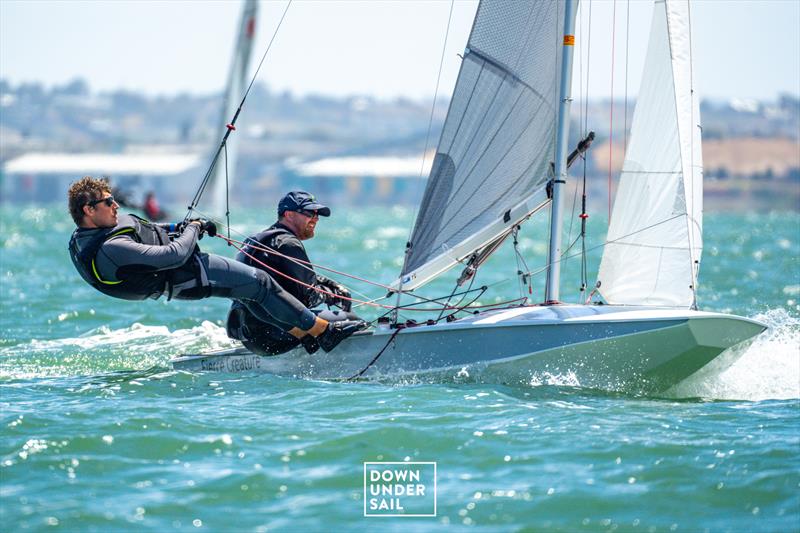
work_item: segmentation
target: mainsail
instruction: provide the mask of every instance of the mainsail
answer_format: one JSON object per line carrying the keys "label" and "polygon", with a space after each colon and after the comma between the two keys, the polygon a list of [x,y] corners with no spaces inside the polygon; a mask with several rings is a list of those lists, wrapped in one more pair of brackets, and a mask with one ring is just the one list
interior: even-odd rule
{"label": "mainsail", "polygon": [[506,234],[514,225],[547,202],[544,189],[550,174],[550,164],[554,159],[555,134],[561,52],[561,33],[565,4],[560,1],[521,2],[516,0],[484,0],[479,5],[412,236],[401,275],[402,287],[409,290],[419,286]]}
{"label": "mainsail", "polygon": [[[254,36],[257,11],[257,0],[245,0],[240,23],[221,113],[221,126],[220,131],[224,131],[226,125],[234,115],[244,93],[248,80],[247,74]],[[225,213],[227,188],[231,186],[235,172],[238,140],[236,135],[231,135],[228,139],[226,145],[226,152],[222,153],[214,168],[214,174],[211,181],[212,196],[211,201],[211,212],[218,216]]]}
{"label": "mainsail", "polygon": [[698,100],[692,84],[692,64],[688,0],[656,0],[645,67],[633,120],[630,143],[627,149],[598,277],[601,295],[610,304],[662,305],[681,307],[695,307],[696,280],[702,248],[702,168],[701,133]]}

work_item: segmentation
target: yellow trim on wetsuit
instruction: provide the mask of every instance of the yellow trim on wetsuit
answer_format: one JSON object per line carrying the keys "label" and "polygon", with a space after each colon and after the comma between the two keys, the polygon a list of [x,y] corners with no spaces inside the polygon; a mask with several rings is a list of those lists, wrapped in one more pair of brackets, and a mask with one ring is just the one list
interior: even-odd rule
{"label": "yellow trim on wetsuit", "polygon": [[[95,276],[97,280],[104,284],[115,285],[123,282],[125,280],[113,281],[106,281],[100,278],[95,265],[95,259],[93,258],[91,262],[92,269]],[[105,240],[108,240],[114,237],[130,232],[135,232],[134,228],[124,228],[108,236]]]}

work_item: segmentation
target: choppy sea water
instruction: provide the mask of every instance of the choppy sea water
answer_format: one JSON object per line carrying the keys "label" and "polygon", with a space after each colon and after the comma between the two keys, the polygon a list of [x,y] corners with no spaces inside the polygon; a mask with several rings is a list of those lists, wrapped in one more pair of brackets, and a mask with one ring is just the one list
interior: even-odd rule
{"label": "choppy sea water", "polygon": [[[168,359],[180,353],[230,345],[220,325],[228,305],[224,301],[131,303],[109,299],[84,286],[70,264],[65,245],[73,228],[62,206],[0,210],[0,321],[0,521],[7,529],[124,530],[336,530],[362,528],[435,530],[445,525],[483,530],[672,531],[800,531],[800,217],[797,213],[707,215],[700,294],[701,308],[755,317],[771,326],[730,369],[698,374],[658,398],[585,388],[569,374],[533,376],[527,388],[467,383],[336,383],[295,380],[265,375],[192,374],[172,371]],[[397,273],[414,213],[398,208],[339,212],[321,221],[317,238],[307,244],[313,261],[385,283]],[[436,517],[364,517],[364,462],[437,462]],[[505,248],[480,272],[480,282],[493,286],[486,303],[519,297],[514,254]],[[543,222],[535,222],[520,235],[520,247],[531,270],[542,264],[546,248]],[[242,211],[233,218],[236,233],[257,230],[271,222],[256,211]],[[567,261],[562,296],[572,302],[578,298],[578,261]],[[379,297],[383,291],[357,282],[351,286],[365,297]],[[223,242],[204,240],[201,247],[230,255]],[[602,238],[603,228],[590,225],[589,249]],[[431,287],[431,294],[449,293],[451,279]],[[600,249],[589,252],[590,272],[595,272]],[[541,298],[543,278],[536,277],[533,299]]]}

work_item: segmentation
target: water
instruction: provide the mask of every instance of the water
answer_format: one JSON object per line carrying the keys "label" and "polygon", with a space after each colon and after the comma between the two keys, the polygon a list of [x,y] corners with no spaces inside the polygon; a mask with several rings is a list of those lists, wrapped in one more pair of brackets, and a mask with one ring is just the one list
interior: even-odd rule
{"label": "water", "polygon": [[[800,215],[707,215],[700,298],[703,309],[731,312],[762,320],[772,326],[731,368],[692,377],[661,397],[644,397],[584,388],[571,375],[539,376],[527,387],[445,383],[338,383],[301,381],[264,375],[189,374],[172,371],[167,360],[181,352],[229,346],[220,324],[227,307],[225,301],[129,303],[109,299],[84,286],[70,265],[65,246],[72,227],[62,207],[0,210],[2,334],[0,341],[0,520],[7,529],[128,530],[333,530],[363,528],[434,530],[446,524],[483,530],[672,531],[798,531],[800,525]],[[307,244],[313,260],[384,283],[396,274],[413,213],[397,210],[359,210],[321,221],[317,238]],[[367,461],[437,461],[437,517],[420,518],[364,518],[363,463]],[[491,301],[519,297],[514,254],[505,249],[483,269],[479,283],[493,284]],[[519,242],[531,269],[542,264],[546,247],[542,221],[525,228]],[[258,211],[236,212],[236,231],[256,230],[267,223]],[[352,287],[371,298],[384,291],[361,283]],[[562,279],[575,281],[579,264],[569,261]],[[562,288],[566,300],[577,300],[577,281]],[[203,247],[230,254],[222,242],[202,240]],[[543,278],[534,279],[534,299],[541,298]],[[449,292],[451,281],[441,282],[430,293]],[[599,250],[592,250],[589,263],[595,265]]]}

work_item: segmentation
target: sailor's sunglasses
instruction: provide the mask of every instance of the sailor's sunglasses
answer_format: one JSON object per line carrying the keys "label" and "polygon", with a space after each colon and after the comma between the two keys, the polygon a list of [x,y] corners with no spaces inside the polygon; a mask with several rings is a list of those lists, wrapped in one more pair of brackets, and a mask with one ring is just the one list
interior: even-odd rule
{"label": "sailor's sunglasses", "polygon": [[319,216],[318,211],[314,210],[304,210],[303,209],[296,211],[299,213],[309,218],[318,218]]}
{"label": "sailor's sunglasses", "polygon": [[92,208],[101,203],[105,203],[106,206],[111,207],[115,202],[113,195],[105,198],[98,199],[90,201],[86,204]]}

